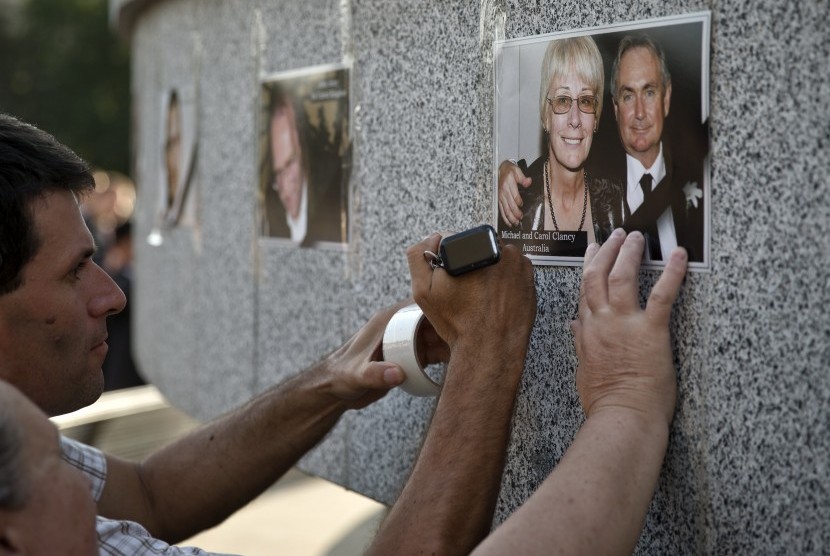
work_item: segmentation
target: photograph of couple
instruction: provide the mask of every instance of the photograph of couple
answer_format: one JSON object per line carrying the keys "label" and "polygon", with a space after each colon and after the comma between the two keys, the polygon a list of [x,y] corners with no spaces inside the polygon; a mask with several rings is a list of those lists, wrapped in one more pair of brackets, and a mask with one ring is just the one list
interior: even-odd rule
{"label": "photograph of couple", "polygon": [[709,13],[497,42],[495,61],[495,102],[494,219],[501,241],[517,245],[535,264],[580,265],[588,243],[602,243],[615,227],[641,231],[646,237],[644,267],[660,267],[675,245],[687,248],[691,270],[709,269],[709,176],[708,89]]}

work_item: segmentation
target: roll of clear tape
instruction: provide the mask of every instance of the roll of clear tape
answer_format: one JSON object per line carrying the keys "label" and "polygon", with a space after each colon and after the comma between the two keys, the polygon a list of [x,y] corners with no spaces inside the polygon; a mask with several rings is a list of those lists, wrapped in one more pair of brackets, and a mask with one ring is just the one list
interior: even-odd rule
{"label": "roll of clear tape", "polygon": [[441,386],[430,378],[424,371],[417,353],[417,338],[419,330],[424,319],[423,311],[416,304],[412,304],[397,311],[390,320],[386,327],[383,338],[383,352],[384,360],[398,364],[405,371],[406,379],[400,386],[405,392],[415,396],[436,396],[440,392]]}

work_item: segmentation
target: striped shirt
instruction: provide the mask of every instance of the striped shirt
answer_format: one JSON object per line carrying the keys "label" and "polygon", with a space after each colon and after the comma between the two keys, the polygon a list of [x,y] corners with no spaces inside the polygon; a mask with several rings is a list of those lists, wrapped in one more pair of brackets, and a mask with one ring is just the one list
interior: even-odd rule
{"label": "striped shirt", "polygon": [[[152,537],[144,527],[135,522],[108,519],[98,516],[96,523],[100,556],[221,556],[214,553],[209,553],[194,547],[183,547],[173,546]],[[97,449],[62,436],[61,443],[64,460],[82,472],[90,481],[92,494],[97,504],[100,499],[106,483],[107,463],[104,454]]]}

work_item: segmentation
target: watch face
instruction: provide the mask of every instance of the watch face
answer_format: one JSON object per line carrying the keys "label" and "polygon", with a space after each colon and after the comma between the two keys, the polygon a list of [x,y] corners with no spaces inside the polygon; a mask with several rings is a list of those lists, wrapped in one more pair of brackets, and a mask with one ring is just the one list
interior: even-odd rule
{"label": "watch face", "polygon": [[499,260],[500,254],[494,230],[490,225],[484,225],[443,239],[441,243],[440,254],[443,261],[445,270],[452,275],[456,275],[492,264]]}

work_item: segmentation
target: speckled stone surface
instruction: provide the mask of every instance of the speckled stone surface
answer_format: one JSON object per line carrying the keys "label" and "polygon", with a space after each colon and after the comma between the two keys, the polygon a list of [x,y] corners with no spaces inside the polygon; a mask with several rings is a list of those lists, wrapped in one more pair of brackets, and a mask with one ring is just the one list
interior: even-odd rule
{"label": "speckled stone surface", "polygon": [[[161,247],[137,243],[136,318],[138,358],[143,370],[179,406],[206,420],[307,366],[348,338],[375,310],[409,294],[404,247],[433,230],[462,229],[491,219],[492,119],[492,41],[712,9],[711,75],[712,207],[711,272],[689,275],[673,314],[672,329],[679,384],[678,407],[663,473],[636,553],[641,554],[821,554],[830,551],[830,323],[830,273],[830,33],[825,29],[830,3],[824,1],[633,2],[412,2],[401,0],[172,1],[136,2],[132,33],[136,177],[141,188],[136,237],[145,238],[154,227],[162,90],[195,82],[199,89],[198,226],[165,231]],[[353,59],[354,165],[352,176],[352,241],[346,251],[296,249],[258,240],[255,222],[256,111],[259,74],[347,60]],[[575,356],[568,324],[575,312],[580,277],[577,269],[537,267],[538,316],[516,410],[495,523],[501,522],[534,491],[561,458],[583,417],[574,390]],[[384,502],[393,502],[416,456],[434,401],[395,392],[367,409],[348,414],[325,441],[301,462],[305,469]],[[655,282],[656,272],[643,272],[643,293]],[[110,0],[115,13],[131,2]]]}

